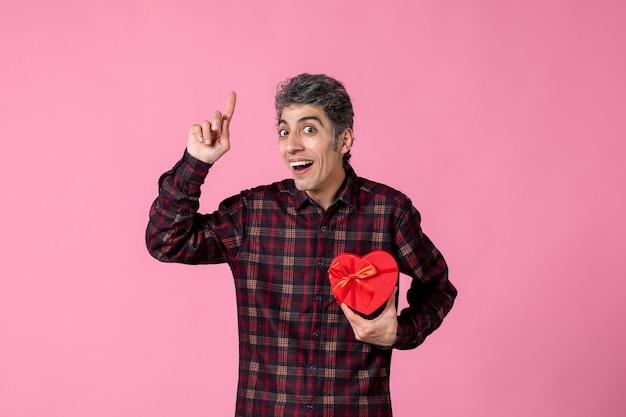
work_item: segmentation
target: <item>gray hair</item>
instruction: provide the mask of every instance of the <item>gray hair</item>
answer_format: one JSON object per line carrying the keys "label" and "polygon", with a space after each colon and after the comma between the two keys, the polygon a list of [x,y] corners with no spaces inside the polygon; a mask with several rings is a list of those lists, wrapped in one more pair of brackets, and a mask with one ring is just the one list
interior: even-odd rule
{"label": "gray hair", "polygon": [[[293,104],[300,104],[311,105],[323,109],[333,128],[332,150],[338,150],[338,136],[348,128],[352,129],[354,113],[351,100],[343,84],[337,80],[323,74],[310,74],[304,73],[286,80],[278,85],[275,100],[275,106],[277,114],[277,119],[281,119],[283,109]],[[350,157],[350,151],[343,156],[344,163],[347,167]]]}

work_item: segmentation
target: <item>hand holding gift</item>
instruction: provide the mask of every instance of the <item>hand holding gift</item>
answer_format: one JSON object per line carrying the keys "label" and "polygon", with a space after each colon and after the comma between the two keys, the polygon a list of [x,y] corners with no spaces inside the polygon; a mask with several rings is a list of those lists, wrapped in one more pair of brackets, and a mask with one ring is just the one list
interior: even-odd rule
{"label": "hand holding gift", "polygon": [[334,258],[329,269],[329,278],[334,296],[340,304],[344,303],[357,312],[366,317],[375,316],[386,303],[398,283],[398,267],[393,257],[385,251],[379,250],[368,253],[363,257],[349,253],[342,253]]}
{"label": "hand holding gift", "polygon": [[397,335],[398,323],[397,311],[395,303],[397,288],[389,298],[382,311],[379,315],[372,319],[367,319],[356,313],[344,303],[340,305],[353,330],[356,340],[374,345],[383,348],[391,348],[395,344]]}

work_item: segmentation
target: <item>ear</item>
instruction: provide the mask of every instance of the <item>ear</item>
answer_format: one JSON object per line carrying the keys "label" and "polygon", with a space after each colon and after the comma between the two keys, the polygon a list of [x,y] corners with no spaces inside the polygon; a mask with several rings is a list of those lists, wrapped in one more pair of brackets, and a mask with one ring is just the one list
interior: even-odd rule
{"label": "ear", "polygon": [[353,144],[354,138],[352,129],[348,128],[339,135],[338,140],[338,148],[341,154],[345,154],[349,152]]}

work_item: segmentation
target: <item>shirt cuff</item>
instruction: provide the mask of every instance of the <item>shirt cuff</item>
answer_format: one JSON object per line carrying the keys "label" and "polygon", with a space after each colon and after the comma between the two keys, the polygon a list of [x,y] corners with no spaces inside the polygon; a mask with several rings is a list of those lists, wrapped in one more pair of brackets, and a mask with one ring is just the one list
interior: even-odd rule
{"label": "shirt cuff", "polygon": [[407,322],[404,317],[400,316],[398,318],[398,326],[396,340],[392,347],[400,350],[411,349],[422,343],[419,339],[419,335],[412,321]]}
{"label": "shirt cuff", "polygon": [[182,175],[185,179],[193,183],[203,183],[205,178],[208,174],[209,170],[212,166],[212,164],[204,162],[190,155],[186,149],[185,150],[183,157],[181,161]]}
{"label": "shirt cuff", "polygon": [[195,158],[192,156],[185,150],[182,158],[168,171],[162,174],[158,181],[160,190],[168,179],[173,179],[172,185],[182,188],[186,188],[185,183],[192,187],[189,191],[193,194],[197,190],[199,193],[199,186],[203,184],[209,170],[212,165]]}

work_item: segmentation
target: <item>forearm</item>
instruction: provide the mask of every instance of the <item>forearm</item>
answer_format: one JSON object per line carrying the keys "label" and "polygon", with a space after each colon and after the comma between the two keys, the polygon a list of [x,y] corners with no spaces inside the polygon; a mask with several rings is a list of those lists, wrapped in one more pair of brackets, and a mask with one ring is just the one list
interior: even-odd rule
{"label": "forearm", "polygon": [[426,337],[438,328],[453,305],[457,291],[448,279],[448,267],[442,255],[427,236],[423,234],[420,226],[421,218],[419,213],[412,205],[402,216],[396,236],[399,253],[398,261],[401,272],[412,277],[411,286],[407,293],[408,308],[403,309],[398,317],[398,329],[395,347],[399,349],[412,349],[423,343]]}
{"label": "forearm", "polygon": [[428,283],[424,284],[415,279],[406,295],[410,306],[401,311],[398,317],[398,328],[396,342],[394,347],[400,349],[412,349],[423,343],[427,336],[438,328],[452,307],[457,294],[457,291],[447,278],[447,266],[438,277],[431,277]]}
{"label": "forearm", "polygon": [[186,263],[204,263],[215,261],[217,248],[214,239],[210,239],[205,227],[202,216],[197,213],[199,206],[200,189],[211,165],[198,161],[186,152],[183,158],[177,163],[173,169],[163,174],[159,180],[159,195],[151,206],[149,222],[146,232],[146,244],[151,255],[160,261]]}

